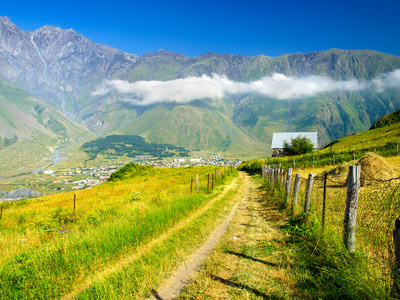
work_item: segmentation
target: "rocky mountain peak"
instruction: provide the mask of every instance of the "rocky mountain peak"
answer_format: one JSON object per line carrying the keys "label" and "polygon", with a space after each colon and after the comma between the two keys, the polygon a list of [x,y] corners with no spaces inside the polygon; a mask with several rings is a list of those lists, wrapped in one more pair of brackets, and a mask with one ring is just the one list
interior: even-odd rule
{"label": "rocky mountain peak", "polygon": [[11,27],[18,27],[13,23],[12,23],[10,19],[8,17],[4,16],[0,16],[0,24]]}

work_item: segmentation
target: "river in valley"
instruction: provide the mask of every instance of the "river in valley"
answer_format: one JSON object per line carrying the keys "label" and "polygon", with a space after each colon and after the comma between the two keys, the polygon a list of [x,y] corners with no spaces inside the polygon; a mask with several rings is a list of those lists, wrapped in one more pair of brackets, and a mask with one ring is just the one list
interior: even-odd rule
{"label": "river in valley", "polygon": [[55,165],[61,162],[66,159],[67,159],[67,152],[66,150],[67,146],[65,146],[56,149],[53,154],[53,159],[52,164],[46,166],[42,166],[35,169],[32,173],[32,174],[36,174],[44,170],[50,166]]}

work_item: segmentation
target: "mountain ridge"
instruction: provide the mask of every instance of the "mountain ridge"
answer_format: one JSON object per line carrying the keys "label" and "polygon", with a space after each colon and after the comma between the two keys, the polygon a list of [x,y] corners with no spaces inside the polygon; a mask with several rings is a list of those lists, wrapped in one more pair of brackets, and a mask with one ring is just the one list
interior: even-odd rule
{"label": "mountain ridge", "polygon": [[[381,75],[400,68],[400,57],[369,50],[347,50],[333,49],[308,53],[284,54],[275,58],[263,55],[251,56],[211,53],[206,53],[196,57],[188,57],[181,53],[174,53],[161,49],[156,52],[142,55],[129,54],[117,49],[91,41],[73,30],[50,26],[44,26],[34,31],[22,31],[6,17],[0,17],[0,75],[61,111],[72,120],[81,124],[99,136],[120,131],[142,132],[151,142],[170,142],[177,131],[184,135],[177,140],[177,146],[208,148],[210,144],[217,149],[222,145],[229,145],[225,150],[244,148],[239,139],[229,144],[227,138],[232,130],[245,141],[251,144],[252,139],[244,137],[249,136],[256,140],[259,147],[267,147],[274,131],[318,131],[323,144],[351,133],[366,130],[381,116],[400,108],[400,99],[398,91],[379,93],[371,89],[352,92],[327,92],[301,99],[278,100],[270,97],[254,94],[227,96],[212,101],[201,99],[208,105],[198,106],[192,104],[172,104],[172,111],[190,111],[195,116],[203,116],[219,130],[218,142],[205,125],[199,121],[192,131],[183,130],[188,119],[175,127],[162,121],[165,115],[155,115],[158,105],[142,106],[119,99],[111,94],[101,95],[93,94],[105,80],[119,79],[127,82],[146,81],[165,81],[190,77],[210,76],[216,74],[238,82],[251,82],[276,73],[299,77],[321,75],[334,80],[371,80]],[[145,114],[152,115],[152,118],[140,117]],[[216,109],[224,118],[215,114]],[[158,110],[162,114],[168,111]],[[164,135],[159,133],[162,128]]]}

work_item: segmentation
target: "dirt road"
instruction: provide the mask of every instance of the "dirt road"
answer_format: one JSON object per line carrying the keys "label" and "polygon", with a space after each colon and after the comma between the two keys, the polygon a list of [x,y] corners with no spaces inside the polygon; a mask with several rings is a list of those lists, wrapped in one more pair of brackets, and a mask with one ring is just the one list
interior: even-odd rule
{"label": "dirt road", "polygon": [[243,193],[223,224],[214,230],[207,242],[184,263],[165,284],[154,292],[154,296],[149,299],[245,299],[291,299],[296,298],[296,292],[290,280],[291,250],[285,247],[285,235],[280,231],[279,227],[283,220],[276,207],[266,204],[263,193],[258,188],[255,182],[249,176],[242,174],[244,178]]}

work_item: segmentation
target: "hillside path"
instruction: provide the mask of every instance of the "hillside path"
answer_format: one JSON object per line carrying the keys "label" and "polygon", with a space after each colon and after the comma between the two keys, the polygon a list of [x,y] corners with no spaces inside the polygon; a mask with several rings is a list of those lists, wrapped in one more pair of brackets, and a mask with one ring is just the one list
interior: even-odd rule
{"label": "hillside path", "polygon": [[75,286],[71,292],[60,298],[63,300],[72,299],[76,297],[85,290],[95,283],[101,282],[111,275],[127,266],[134,261],[140,259],[144,255],[149,252],[157,245],[161,243],[178,231],[188,225],[192,221],[208,210],[215,202],[221,199],[232,189],[238,184],[240,184],[241,179],[245,178],[242,172],[241,178],[237,177],[228,185],[224,188],[223,192],[210,201],[203,207],[162,234],[145,245],[141,247],[134,252],[123,257],[119,260],[107,266],[103,269],[83,280]]}
{"label": "hillside path", "polygon": [[[287,235],[281,231],[281,225],[285,223],[285,219],[280,212],[277,206],[268,199],[255,180],[245,174],[246,192],[239,203],[231,223],[217,246],[211,253],[194,278],[190,281],[177,298],[182,299],[281,299],[298,299],[298,293],[295,288],[293,272],[295,263],[293,258],[294,250],[286,241]],[[174,299],[161,297],[157,299]]]}
{"label": "hillside path", "polygon": [[186,260],[181,265],[163,285],[152,293],[154,294],[147,300],[153,300],[162,299],[164,300],[176,298],[181,293],[183,288],[196,273],[198,269],[204,262],[221,238],[235,215],[237,209],[243,198],[249,197],[248,193],[250,192],[249,186],[250,182],[249,177],[243,173],[240,175],[244,181],[242,192],[238,194],[238,200],[227,217],[223,222],[223,223],[216,227],[204,244],[197,250]]}

